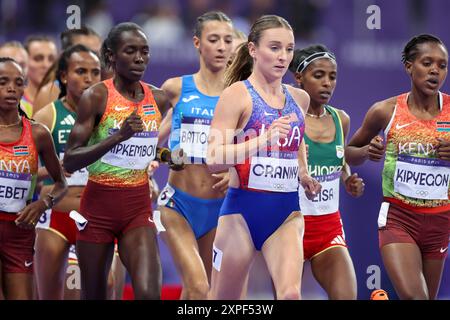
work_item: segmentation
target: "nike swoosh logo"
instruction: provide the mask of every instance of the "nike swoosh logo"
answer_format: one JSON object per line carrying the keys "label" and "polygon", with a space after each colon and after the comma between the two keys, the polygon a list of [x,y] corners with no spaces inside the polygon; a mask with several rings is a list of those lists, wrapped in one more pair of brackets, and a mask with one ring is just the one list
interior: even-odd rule
{"label": "nike swoosh logo", "polygon": [[30,262],[25,261],[24,265],[26,266],[24,267],[30,267],[31,266],[33,262],[32,261]]}
{"label": "nike swoosh logo", "polygon": [[154,221],[149,217],[148,216],[148,220],[150,223],[154,223]]}
{"label": "nike swoosh logo", "polygon": [[182,101],[186,103],[187,103],[195,99],[199,99],[200,97],[196,95],[191,95],[187,98],[182,98]]}
{"label": "nike swoosh logo", "polygon": [[265,111],[264,110],[264,115],[267,116],[275,116],[276,114],[269,113]]}
{"label": "nike swoosh logo", "polygon": [[442,248],[440,249],[440,253],[445,253],[447,251],[448,247],[444,248]]}
{"label": "nike swoosh logo", "polygon": [[414,121],[415,122],[408,123],[401,125],[400,126],[397,122],[396,126],[397,131],[398,130],[406,127],[416,122]]}
{"label": "nike swoosh logo", "polygon": [[121,111],[129,109],[129,107],[127,106],[121,106],[123,107],[119,106],[116,106],[114,109],[117,111]]}

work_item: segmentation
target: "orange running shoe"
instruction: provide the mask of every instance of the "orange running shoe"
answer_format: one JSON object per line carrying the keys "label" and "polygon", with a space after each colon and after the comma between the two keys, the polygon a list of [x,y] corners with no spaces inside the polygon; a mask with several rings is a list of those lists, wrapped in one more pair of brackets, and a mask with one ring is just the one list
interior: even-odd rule
{"label": "orange running shoe", "polygon": [[382,289],[379,289],[375,290],[371,293],[370,300],[389,300],[388,296],[386,291]]}

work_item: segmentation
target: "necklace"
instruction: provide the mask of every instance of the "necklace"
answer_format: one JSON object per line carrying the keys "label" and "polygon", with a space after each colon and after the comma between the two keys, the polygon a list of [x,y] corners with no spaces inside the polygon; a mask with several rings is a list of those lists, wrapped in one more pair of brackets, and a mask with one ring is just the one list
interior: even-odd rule
{"label": "necklace", "polygon": [[18,125],[21,121],[23,119],[19,118],[17,122],[11,124],[3,125],[0,124],[0,128],[7,128],[12,127]]}
{"label": "necklace", "polygon": [[325,117],[327,113],[326,114],[326,110],[325,107],[322,113],[323,114],[318,115],[312,114],[307,112],[306,115],[311,117],[314,118],[321,118]]}

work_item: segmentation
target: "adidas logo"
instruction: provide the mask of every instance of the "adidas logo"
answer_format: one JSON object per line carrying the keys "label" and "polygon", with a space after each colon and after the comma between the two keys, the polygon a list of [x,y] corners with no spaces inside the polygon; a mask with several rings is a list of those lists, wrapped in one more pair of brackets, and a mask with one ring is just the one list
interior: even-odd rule
{"label": "adidas logo", "polygon": [[75,120],[73,116],[70,114],[66,116],[60,123],[62,125],[68,125],[73,126],[75,124]]}
{"label": "adidas logo", "polygon": [[345,245],[345,240],[341,237],[343,236],[339,235],[335,237],[331,243],[332,244]]}

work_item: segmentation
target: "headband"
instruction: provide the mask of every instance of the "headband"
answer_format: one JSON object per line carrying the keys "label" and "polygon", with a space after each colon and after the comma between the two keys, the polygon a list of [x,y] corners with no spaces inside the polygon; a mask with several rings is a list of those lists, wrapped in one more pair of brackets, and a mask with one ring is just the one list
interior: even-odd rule
{"label": "headband", "polygon": [[336,59],[334,55],[328,52],[318,52],[313,54],[312,54],[303,60],[298,66],[296,70],[296,73],[301,73],[304,69],[305,71],[306,67],[314,61],[318,59],[325,58],[327,58],[331,60],[336,61]]}

